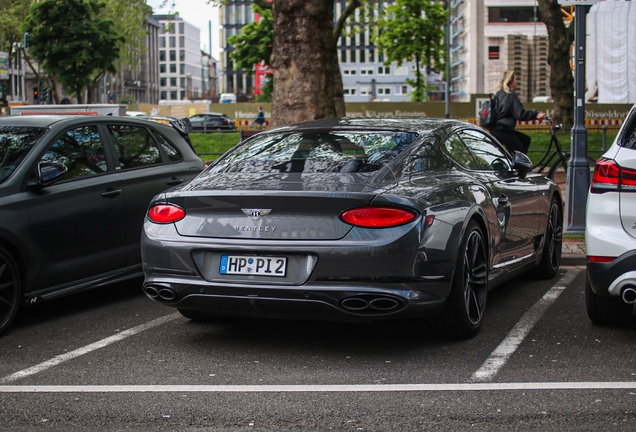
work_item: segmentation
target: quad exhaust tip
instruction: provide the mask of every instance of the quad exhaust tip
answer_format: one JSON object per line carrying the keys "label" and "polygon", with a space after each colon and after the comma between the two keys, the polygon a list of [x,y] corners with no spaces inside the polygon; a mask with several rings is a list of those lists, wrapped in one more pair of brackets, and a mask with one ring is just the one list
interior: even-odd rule
{"label": "quad exhaust tip", "polygon": [[177,295],[175,291],[169,288],[149,285],[144,287],[144,291],[148,297],[155,300],[172,301],[176,299]]}
{"label": "quad exhaust tip", "polygon": [[343,299],[340,303],[342,307],[350,311],[354,312],[375,313],[388,312],[396,310],[403,306],[403,302],[400,300],[395,298],[384,296],[356,296]]}

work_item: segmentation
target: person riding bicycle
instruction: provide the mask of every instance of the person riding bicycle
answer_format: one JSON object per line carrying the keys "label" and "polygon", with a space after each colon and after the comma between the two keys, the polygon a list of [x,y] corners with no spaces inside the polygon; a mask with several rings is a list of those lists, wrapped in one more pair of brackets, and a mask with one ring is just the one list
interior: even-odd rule
{"label": "person riding bicycle", "polygon": [[505,71],[499,84],[499,89],[495,96],[499,101],[499,111],[497,119],[497,123],[489,132],[509,150],[514,153],[515,150],[527,154],[532,139],[527,135],[515,130],[517,121],[540,120],[544,120],[546,113],[533,110],[525,110],[516,92],[518,84],[514,71]]}

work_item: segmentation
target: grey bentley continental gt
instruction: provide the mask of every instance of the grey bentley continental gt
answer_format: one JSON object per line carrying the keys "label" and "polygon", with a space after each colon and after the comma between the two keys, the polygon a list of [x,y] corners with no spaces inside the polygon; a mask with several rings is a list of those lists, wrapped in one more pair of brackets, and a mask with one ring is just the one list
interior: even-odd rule
{"label": "grey bentley continental gt", "polygon": [[549,279],[557,274],[561,257],[563,206],[560,189],[548,178],[531,172],[531,161],[522,153],[511,155],[497,141],[477,126],[456,120],[417,118],[340,118],[284,126],[260,133],[236,146],[190,182],[155,196],[149,206],[142,236],[143,290],[150,299],[175,308],[189,319],[203,321],[222,316],[235,316],[364,321],[369,320],[430,317],[452,336],[469,337],[477,333],[483,322],[489,290],[528,270]]}

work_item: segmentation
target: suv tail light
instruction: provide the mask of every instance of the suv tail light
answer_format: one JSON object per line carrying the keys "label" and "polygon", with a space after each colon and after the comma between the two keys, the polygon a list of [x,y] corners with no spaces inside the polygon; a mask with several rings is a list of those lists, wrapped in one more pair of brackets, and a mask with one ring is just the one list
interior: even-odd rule
{"label": "suv tail light", "polygon": [[591,193],[595,193],[600,194],[606,192],[616,191],[621,192],[636,192],[636,170],[633,170],[621,167],[617,162],[611,159],[601,158],[596,165],[591,183]]}

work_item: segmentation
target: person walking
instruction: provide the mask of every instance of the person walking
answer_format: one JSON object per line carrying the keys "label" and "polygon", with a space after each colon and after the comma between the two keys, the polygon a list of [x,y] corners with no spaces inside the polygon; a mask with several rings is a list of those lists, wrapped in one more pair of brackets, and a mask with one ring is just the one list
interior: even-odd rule
{"label": "person walking", "polygon": [[263,110],[261,106],[259,106],[258,109],[258,113],[256,117],[254,119],[252,123],[253,127],[255,125],[260,129],[262,129],[265,122],[265,115]]}
{"label": "person walking", "polygon": [[518,85],[517,77],[513,71],[505,71],[499,84],[497,92],[495,96],[499,101],[499,112],[496,125],[489,132],[509,150],[514,153],[514,151],[519,151],[527,154],[532,139],[527,135],[515,130],[518,121],[543,120],[546,114],[535,110],[526,110],[520,100],[516,92]]}

